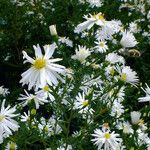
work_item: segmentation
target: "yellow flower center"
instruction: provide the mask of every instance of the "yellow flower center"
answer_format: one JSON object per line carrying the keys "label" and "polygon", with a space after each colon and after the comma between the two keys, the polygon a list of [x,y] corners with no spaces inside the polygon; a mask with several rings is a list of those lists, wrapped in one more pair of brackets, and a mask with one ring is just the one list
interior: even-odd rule
{"label": "yellow flower center", "polygon": [[0,122],[2,122],[5,117],[5,116],[0,114]]}
{"label": "yellow flower center", "polygon": [[16,144],[12,142],[11,142],[9,150],[16,150]]}
{"label": "yellow flower center", "polygon": [[140,119],[138,125],[142,126],[144,124],[144,120],[142,119]]}
{"label": "yellow flower center", "polygon": [[37,58],[39,59],[36,59],[33,65],[35,68],[39,70],[45,67],[46,65],[46,60],[42,58]]}
{"label": "yellow flower center", "polygon": [[105,133],[104,137],[107,139],[110,139],[111,138],[111,134],[109,133]]}
{"label": "yellow flower center", "polygon": [[134,150],[134,147],[131,147],[130,150]]}
{"label": "yellow flower center", "polygon": [[121,78],[122,81],[126,81],[127,77],[126,73],[122,73]]}
{"label": "yellow flower center", "polygon": [[44,128],[45,133],[46,132],[48,132],[48,127],[46,125]]}
{"label": "yellow flower center", "polygon": [[82,103],[84,107],[87,107],[89,104],[88,100],[84,100],[86,101],[82,101],[84,102]]}
{"label": "yellow flower center", "polygon": [[104,15],[101,13],[97,13],[99,14],[94,14],[92,17],[97,20],[105,21]]}
{"label": "yellow flower center", "polygon": [[46,92],[50,91],[49,90],[49,86],[47,85],[43,87],[43,90]]}
{"label": "yellow flower center", "polygon": [[104,47],[106,45],[104,43],[100,43],[99,45],[100,47]]}

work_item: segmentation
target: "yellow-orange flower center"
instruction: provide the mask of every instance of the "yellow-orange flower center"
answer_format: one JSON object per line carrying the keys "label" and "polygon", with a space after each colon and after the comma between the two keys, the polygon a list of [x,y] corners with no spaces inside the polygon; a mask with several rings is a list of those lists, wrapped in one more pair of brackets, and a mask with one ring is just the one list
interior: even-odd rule
{"label": "yellow-orange flower center", "polygon": [[43,58],[39,58],[37,59],[36,59],[33,65],[35,68],[39,70],[45,67],[46,65],[46,60]]}
{"label": "yellow-orange flower center", "polygon": [[126,73],[122,73],[121,78],[122,81],[126,81],[127,77]]}
{"label": "yellow-orange flower center", "polygon": [[49,86],[47,85],[46,84],[43,88],[44,91],[47,92],[49,91]]}
{"label": "yellow-orange flower center", "polygon": [[84,100],[86,101],[82,101],[84,102],[82,103],[84,107],[87,107],[89,104],[88,100]]}
{"label": "yellow-orange flower center", "polygon": [[16,144],[12,142],[11,142],[9,150],[16,150]]}
{"label": "yellow-orange flower center", "polygon": [[105,133],[104,137],[107,139],[110,139],[111,138],[111,134],[109,133]]}

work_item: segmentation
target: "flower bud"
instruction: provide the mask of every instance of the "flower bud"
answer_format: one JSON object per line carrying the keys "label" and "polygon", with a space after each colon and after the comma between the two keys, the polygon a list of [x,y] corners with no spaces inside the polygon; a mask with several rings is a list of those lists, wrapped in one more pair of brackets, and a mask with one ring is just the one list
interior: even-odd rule
{"label": "flower bud", "polygon": [[56,36],[57,34],[56,25],[52,25],[50,26],[49,27],[50,33],[52,36]]}
{"label": "flower bud", "polygon": [[140,120],[141,114],[141,113],[137,111],[133,111],[132,113],[131,111],[131,120],[133,124],[138,124]]}

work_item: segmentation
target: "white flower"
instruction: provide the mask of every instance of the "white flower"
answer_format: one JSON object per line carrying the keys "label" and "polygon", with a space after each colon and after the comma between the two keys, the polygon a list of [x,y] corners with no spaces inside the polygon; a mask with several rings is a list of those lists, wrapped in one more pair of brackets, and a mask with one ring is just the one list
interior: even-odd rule
{"label": "white flower", "polygon": [[118,55],[119,54],[114,53],[110,53],[107,55],[106,56],[105,60],[112,64],[118,63],[125,64],[125,61],[123,57]]}
{"label": "white flower", "polygon": [[130,133],[133,134],[133,130],[131,125],[128,121],[126,122],[120,122],[117,124],[117,128],[120,130],[123,130],[123,133],[128,134]]}
{"label": "white flower", "polygon": [[106,21],[104,25],[99,29],[97,30],[96,35],[97,40],[112,40],[113,39],[113,35],[116,33],[118,33],[121,29],[121,25],[123,24],[119,21],[117,20],[113,20],[111,21]]}
{"label": "white flower", "polygon": [[95,133],[91,135],[95,137],[96,138],[92,139],[92,140],[97,147],[98,145],[98,150],[102,150],[102,148],[103,146],[105,150],[117,150],[115,149],[119,147],[118,146],[121,142],[122,141],[121,138],[117,137],[119,136],[119,134],[115,134],[115,132],[110,133],[109,129],[108,131],[103,131],[99,129],[97,129],[93,132]]}
{"label": "white flower", "polygon": [[45,97],[37,94],[36,95],[30,94],[25,90],[24,90],[26,94],[26,95],[21,94],[20,96],[22,96],[17,99],[23,101],[21,104],[23,107],[27,105],[29,104],[27,103],[29,103],[33,100],[35,104],[37,110],[38,109],[39,109],[40,104],[41,105],[45,105],[43,104],[48,102],[48,101]]}
{"label": "white flower", "polygon": [[106,41],[99,41],[94,43],[98,45],[93,48],[95,49],[99,52],[102,53],[106,52],[106,51],[108,48],[107,44],[106,46]]}
{"label": "white flower", "polygon": [[52,92],[49,87],[50,86],[46,85],[43,87],[42,86],[40,90],[35,92],[36,95],[40,95],[41,97],[45,97],[45,99],[49,98],[51,100],[49,101],[54,101],[55,99],[53,95],[50,93]]}
{"label": "white flower", "polygon": [[120,42],[121,45],[126,48],[130,48],[136,46],[138,43],[135,38],[133,34],[134,33],[132,33],[128,31],[124,31],[126,32],[123,32],[123,34],[122,38]]}
{"label": "white flower", "polygon": [[56,36],[57,34],[56,25],[52,25],[48,27],[50,28],[49,29],[52,36]]}
{"label": "white flower", "polygon": [[63,60],[59,58],[54,59],[50,59],[52,56],[56,47],[56,45],[55,43],[50,45],[45,45],[44,47],[45,55],[43,55],[41,49],[39,45],[35,46],[33,46],[35,51],[35,54],[36,58],[34,59],[28,56],[26,52],[24,50],[23,53],[23,58],[27,59],[24,62],[24,63],[28,62],[32,64],[32,66],[26,71],[22,74],[22,78],[19,83],[28,84],[28,89],[30,90],[34,85],[36,88],[37,89],[42,86],[43,87],[48,84],[51,85],[53,84],[56,85],[58,84],[58,80],[56,79],[62,79],[58,73],[64,74],[65,68],[66,67],[57,64],[54,62],[57,62]]}
{"label": "white flower", "polygon": [[115,115],[117,118],[120,117],[124,112],[124,106],[120,103],[115,100],[112,107],[111,112],[111,114],[110,115],[114,117]]}
{"label": "white flower", "polygon": [[150,89],[148,85],[146,83],[146,88],[144,88],[146,89],[142,88],[146,95],[147,96],[143,97],[138,98],[139,102],[146,102],[150,101]]}
{"label": "white flower", "polygon": [[141,113],[137,111],[133,111],[132,113],[131,111],[131,122],[134,124],[138,124],[140,120],[141,114]]}
{"label": "white flower", "polygon": [[16,143],[12,142],[8,142],[5,148],[5,150],[16,150],[17,148],[17,147]]}
{"label": "white flower", "polygon": [[51,136],[52,131],[52,127],[50,122],[49,121],[47,122],[45,118],[42,117],[40,120],[42,122],[38,124],[38,128],[39,128],[41,134],[45,135],[45,134],[49,136]]}
{"label": "white flower", "polygon": [[59,37],[59,41],[58,39],[59,43],[63,43],[70,47],[73,47],[73,43],[69,38],[63,37]]}
{"label": "white flower", "polygon": [[87,21],[84,22],[78,25],[75,29],[75,33],[79,33],[87,29],[89,30],[94,24],[101,26],[105,24],[105,19],[102,13],[101,12],[97,14],[91,15],[92,14],[88,14],[91,16],[89,18],[86,14],[84,17]]}
{"label": "white flower", "polygon": [[90,50],[85,47],[79,45],[78,47],[79,48],[74,51],[77,53],[70,58],[77,60],[76,59],[80,61],[82,63],[84,63],[86,58],[91,55],[91,52],[89,51]]}
{"label": "white flower", "polygon": [[12,131],[17,131],[19,127],[17,122],[13,119],[11,119],[15,117],[19,115],[18,114],[14,114],[16,110],[16,106],[15,106],[12,108],[9,107],[11,106],[7,106],[5,109],[5,101],[4,99],[1,106],[0,115],[0,143],[4,142],[3,141],[3,138],[5,138],[9,136],[10,135],[12,135]]}
{"label": "white flower", "polygon": [[80,92],[78,95],[77,97],[76,95],[76,99],[74,103],[74,109],[78,109],[79,111],[79,113],[83,114],[83,115],[87,113],[89,110],[90,115],[91,114],[93,113],[93,109],[89,108],[89,100],[85,99],[85,94],[83,91],[82,95]]}
{"label": "white flower", "polygon": [[123,66],[123,67],[120,74],[120,79],[125,82],[129,83],[133,85],[136,85],[139,81],[138,76],[137,78],[137,73],[134,71],[128,66]]}
{"label": "white flower", "polygon": [[28,110],[28,115],[25,111],[23,116],[22,114],[21,116],[21,120],[20,118],[21,122],[26,122],[30,120],[30,112]]}
{"label": "white flower", "polygon": [[5,88],[2,86],[0,86],[0,95],[3,95],[4,97],[10,93],[7,88]]}
{"label": "white flower", "polygon": [[102,5],[102,4],[101,0],[88,0],[88,2],[89,2],[91,7],[93,8],[95,5],[97,7],[101,7]]}

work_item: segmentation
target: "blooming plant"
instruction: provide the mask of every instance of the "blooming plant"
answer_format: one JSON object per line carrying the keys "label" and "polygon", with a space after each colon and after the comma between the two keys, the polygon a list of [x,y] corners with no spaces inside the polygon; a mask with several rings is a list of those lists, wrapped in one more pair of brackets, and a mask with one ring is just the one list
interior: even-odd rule
{"label": "blooming plant", "polygon": [[[68,26],[71,31],[70,37],[60,35],[57,25],[52,25],[48,27],[51,35],[51,42],[45,45],[42,43],[33,46],[34,51],[31,53],[26,49],[22,51],[24,62],[24,71],[21,75],[20,86],[23,90],[19,93],[14,103],[10,103],[11,91],[3,86],[0,86],[0,97],[1,101],[0,118],[0,149],[9,150],[28,150],[32,149],[47,150],[140,150],[150,150],[150,123],[149,119],[150,115],[150,92],[149,83],[141,84],[141,77],[132,65],[127,61],[129,57],[138,59],[142,56],[139,50],[141,42],[140,39],[144,38],[149,36],[147,29],[140,24],[142,20],[148,27],[146,20],[150,17],[147,8],[150,3],[149,1],[131,1],[121,0],[117,1],[118,13],[123,13],[124,9],[129,9],[129,17],[135,13],[140,14],[138,19],[129,22],[123,18],[110,17],[104,7],[110,7],[109,1],[99,0],[75,0],[78,2],[69,1],[73,7],[79,5],[85,9],[85,14],[80,15],[80,21],[73,22],[71,19]],[[55,7],[55,0],[48,4],[44,1],[38,4],[36,1],[31,2],[21,1],[16,2],[12,0],[11,4],[21,7],[30,5],[35,7],[32,11],[28,11],[24,14],[30,16],[37,12],[33,11],[37,6],[41,6],[45,10],[51,9],[54,3]],[[41,13],[41,24],[44,25],[45,19]],[[31,58],[33,52],[36,53]],[[147,17],[144,21],[142,19]]]}

